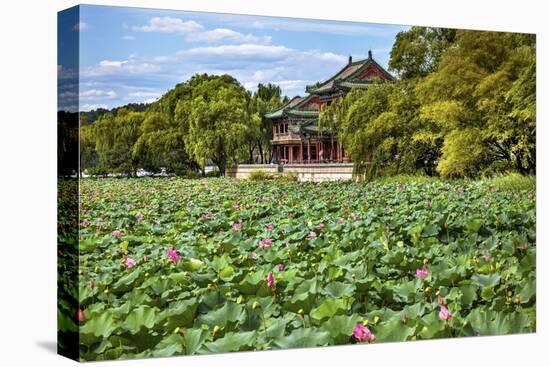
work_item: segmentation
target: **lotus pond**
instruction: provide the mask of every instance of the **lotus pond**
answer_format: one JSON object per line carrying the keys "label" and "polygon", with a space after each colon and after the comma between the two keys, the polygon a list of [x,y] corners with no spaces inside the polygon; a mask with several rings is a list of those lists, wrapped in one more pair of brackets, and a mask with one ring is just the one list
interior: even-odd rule
{"label": "lotus pond", "polygon": [[536,327],[535,300],[535,190],[510,192],[491,189],[482,182],[385,183],[300,183],[279,181],[254,182],[220,178],[196,180],[172,178],[148,178],[140,179],[86,179],[81,182],[79,298],[80,308],[74,320],[79,325],[81,359],[92,360],[319,346],[533,332]]}

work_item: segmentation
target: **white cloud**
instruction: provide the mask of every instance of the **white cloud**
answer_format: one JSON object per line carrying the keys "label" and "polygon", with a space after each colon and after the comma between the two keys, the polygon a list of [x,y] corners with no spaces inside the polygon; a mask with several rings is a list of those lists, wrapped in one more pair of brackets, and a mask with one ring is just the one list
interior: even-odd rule
{"label": "white cloud", "polygon": [[80,105],[80,111],[87,112],[92,110],[96,110],[102,108],[102,109],[106,109],[110,108],[105,104],[101,104],[101,103],[96,104],[92,103],[93,104],[86,104]]}
{"label": "white cloud", "polygon": [[122,37],[122,40],[126,40],[130,41],[135,39],[135,37],[130,35],[126,35]]}
{"label": "white cloud", "polygon": [[133,31],[144,32],[150,32],[173,33],[188,33],[201,30],[203,27],[202,25],[192,20],[186,21],[181,20],[183,19],[166,16],[164,17],[154,17],[150,19],[148,24],[143,26],[139,26],[133,27]]}
{"label": "white cloud", "polygon": [[291,54],[294,50],[283,46],[252,44],[241,44],[239,45],[225,45],[201,47],[192,48],[182,52],[184,54],[193,55],[216,56],[223,56],[227,57],[236,56],[254,56],[262,58],[263,57],[280,57]]}
{"label": "white cloud", "polygon": [[313,32],[346,35],[367,35],[377,37],[394,36],[396,28],[401,29],[406,29],[406,26],[399,26],[389,27],[385,25],[373,24],[365,24],[350,22],[337,22],[291,19],[264,18],[253,22],[247,22],[240,20],[227,23],[237,26],[258,29],[267,29],[281,31],[279,30],[302,32]]}
{"label": "white cloud", "polygon": [[263,43],[267,44],[271,42],[271,37],[269,36],[260,37],[250,34],[243,34],[239,32],[229,29],[225,28],[215,28],[217,29],[200,32],[193,33],[189,34],[186,38],[187,41],[198,42],[196,41],[208,42],[212,42],[227,41],[241,43]]}
{"label": "white cloud", "polygon": [[111,90],[106,90],[108,91],[96,89],[90,89],[80,92],[80,98],[83,99],[104,98],[114,98],[118,95],[115,91]]}
{"label": "white cloud", "polygon": [[88,28],[88,24],[83,21],[80,21],[74,25],[73,30],[79,32],[77,31],[82,31],[87,28]]}
{"label": "white cloud", "polygon": [[119,68],[125,64],[128,63],[128,60],[118,61],[114,60],[103,60],[99,62],[99,66],[107,68]]}
{"label": "white cloud", "polygon": [[343,64],[348,60],[346,56],[340,55],[330,52],[315,52],[314,51],[313,56],[323,61],[328,61],[332,62],[341,63]]}
{"label": "white cloud", "polygon": [[158,65],[150,62],[142,62],[137,60],[135,56],[131,55],[128,60],[103,60],[93,66],[86,68],[82,73],[83,76],[95,76],[119,74],[137,74],[141,73],[154,72],[159,70]]}
{"label": "white cloud", "polygon": [[128,97],[133,98],[157,98],[161,96],[163,94],[159,92],[145,91],[138,91],[136,92],[132,92],[128,93]]}

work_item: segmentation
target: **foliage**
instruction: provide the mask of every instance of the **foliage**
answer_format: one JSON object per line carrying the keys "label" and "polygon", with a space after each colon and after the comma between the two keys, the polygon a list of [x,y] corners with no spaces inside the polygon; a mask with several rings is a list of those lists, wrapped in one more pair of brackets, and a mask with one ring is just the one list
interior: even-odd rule
{"label": "foliage", "polygon": [[[353,182],[313,183],[219,179],[187,180],[172,178],[112,179],[82,179],[80,187],[80,274],[77,292],[82,315],[80,326],[80,348],[82,360],[95,360],[346,344],[357,342],[353,335],[356,323],[366,323],[378,342],[532,332],[536,330],[536,242],[534,189],[511,191],[496,190],[482,182],[457,181],[453,182],[404,180],[400,182],[362,183]],[[441,319],[438,297],[452,315],[447,321]],[[266,279],[270,272],[276,282],[268,286]],[[421,277],[414,276],[422,266],[427,272]],[[59,325],[70,329],[71,319]]]}
{"label": "foliage", "polygon": [[247,108],[249,96],[237,80],[228,75],[214,76],[203,74],[192,77],[190,81],[184,85],[179,86],[184,97],[178,99],[174,113],[175,119],[181,127],[186,151],[202,168],[209,160],[217,165],[220,172],[224,176],[226,167],[236,162],[242,153],[249,127],[258,124],[258,117],[249,114]]}
{"label": "foliage", "polygon": [[389,67],[390,71],[394,71],[403,79],[423,77],[437,70],[440,61],[444,51],[453,45],[457,30],[453,29],[414,26],[406,31],[402,31],[397,34],[390,54]]}
{"label": "foliage", "polygon": [[[287,102],[287,99],[282,97],[281,90],[279,86],[269,83],[266,85],[260,83],[252,96],[249,109],[251,114],[256,114],[260,120],[257,128],[249,137],[247,143],[249,154],[249,163],[260,163],[262,164],[271,162],[272,158],[271,140],[272,138],[272,120],[265,117],[265,113],[278,109],[283,104]],[[259,161],[253,156],[256,150],[259,157]]]}
{"label": "foliage", "polygon": [[275,177],[274,176],[273,174],[263,169],[256,169],[249,173],[248,179],[252,181],[258,181],[271,180]]}
{"label": "foliage", "polygon": [[535,39],[533,35],[414,27],[397,35],[389,65],[401,76],[401,80],[390,85],[373,84],[365,92],[353,91],[320,111],[319,128],[339,136],[354,163],[356,176],[362,180],[391,175],[423,173],[432,176],[438,174],[445,178],[460,177],[477,177],[511,171],[515,171],[524,175],[536,173],[536,78]]}
{"label": "foliage", "polygon": [[[417,91],[422,104],[422,116],[435,124],[444,140],[441,160],[438,167],[439,174],[446,177],[465,175],[471,175],[483,167],[488,167],[498,162],[507,163],[502,167],[508,170],[513,169],[522,174],[535,173],[535,116],[534,112],[535,90],[535,48],[533,35],[491,32],[482,32],[459,30],[456,35],[456,43],[443,54],[438,70],[428,76],[419,83]],[[463,154],[469,143],[473,143],[473,153]]]}
{"label": "foliage", "polygon": [[494,176],[483,180],[485,184],[494,189],[506,191],[515,191],[519,192],[524,191],[528,191],[532,192],[536,191],[536,176],[531,176],[521,175],[517,173],[508,173]]}
{"label": "foliage", "polygon": [[142,112],[133,112],[123,109],[115,115],[109,113],[102,116],[92,127],[92,132],[95,138],[95,147],[99,160],[98,165],[108,171],[116,173],[123,173],[132,176],[136,175],[138,167],[138,161],[132,153],[132,148],[139,138],[140,130],[144,115]]}

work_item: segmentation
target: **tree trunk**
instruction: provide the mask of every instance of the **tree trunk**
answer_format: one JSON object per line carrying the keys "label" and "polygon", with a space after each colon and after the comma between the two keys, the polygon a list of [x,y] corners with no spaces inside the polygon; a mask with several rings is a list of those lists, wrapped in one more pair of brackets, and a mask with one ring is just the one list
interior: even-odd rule
{"label": "tree trunk", "polygon": [[261,140],[259,141],[258,142],[259,152],[260,156],[261,164],[264,164],[265,160],[264,159],[264,155],[263,148]]}

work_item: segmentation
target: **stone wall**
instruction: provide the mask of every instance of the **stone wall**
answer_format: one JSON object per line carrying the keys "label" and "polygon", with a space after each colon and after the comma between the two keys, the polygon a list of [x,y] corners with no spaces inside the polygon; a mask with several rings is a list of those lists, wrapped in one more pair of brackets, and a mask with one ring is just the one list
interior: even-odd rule
{"label": "stone wall", "polygon": [[[329,181],[348,180],[352,179],[353,167],[353,163],[324,163],[320,164],[288,164],[282,166],[282,172],[296,172],[299,181],[315,181],[313,182]],[[256,164],[254,165],[240,165],[227,169],[226,175],[230,177],[235,177],[241,179],[247,179],[251,172],[258,170],[263,170],[270,173],[277,174],[282,174],[276,164],[268,164],[266,165]]]}

